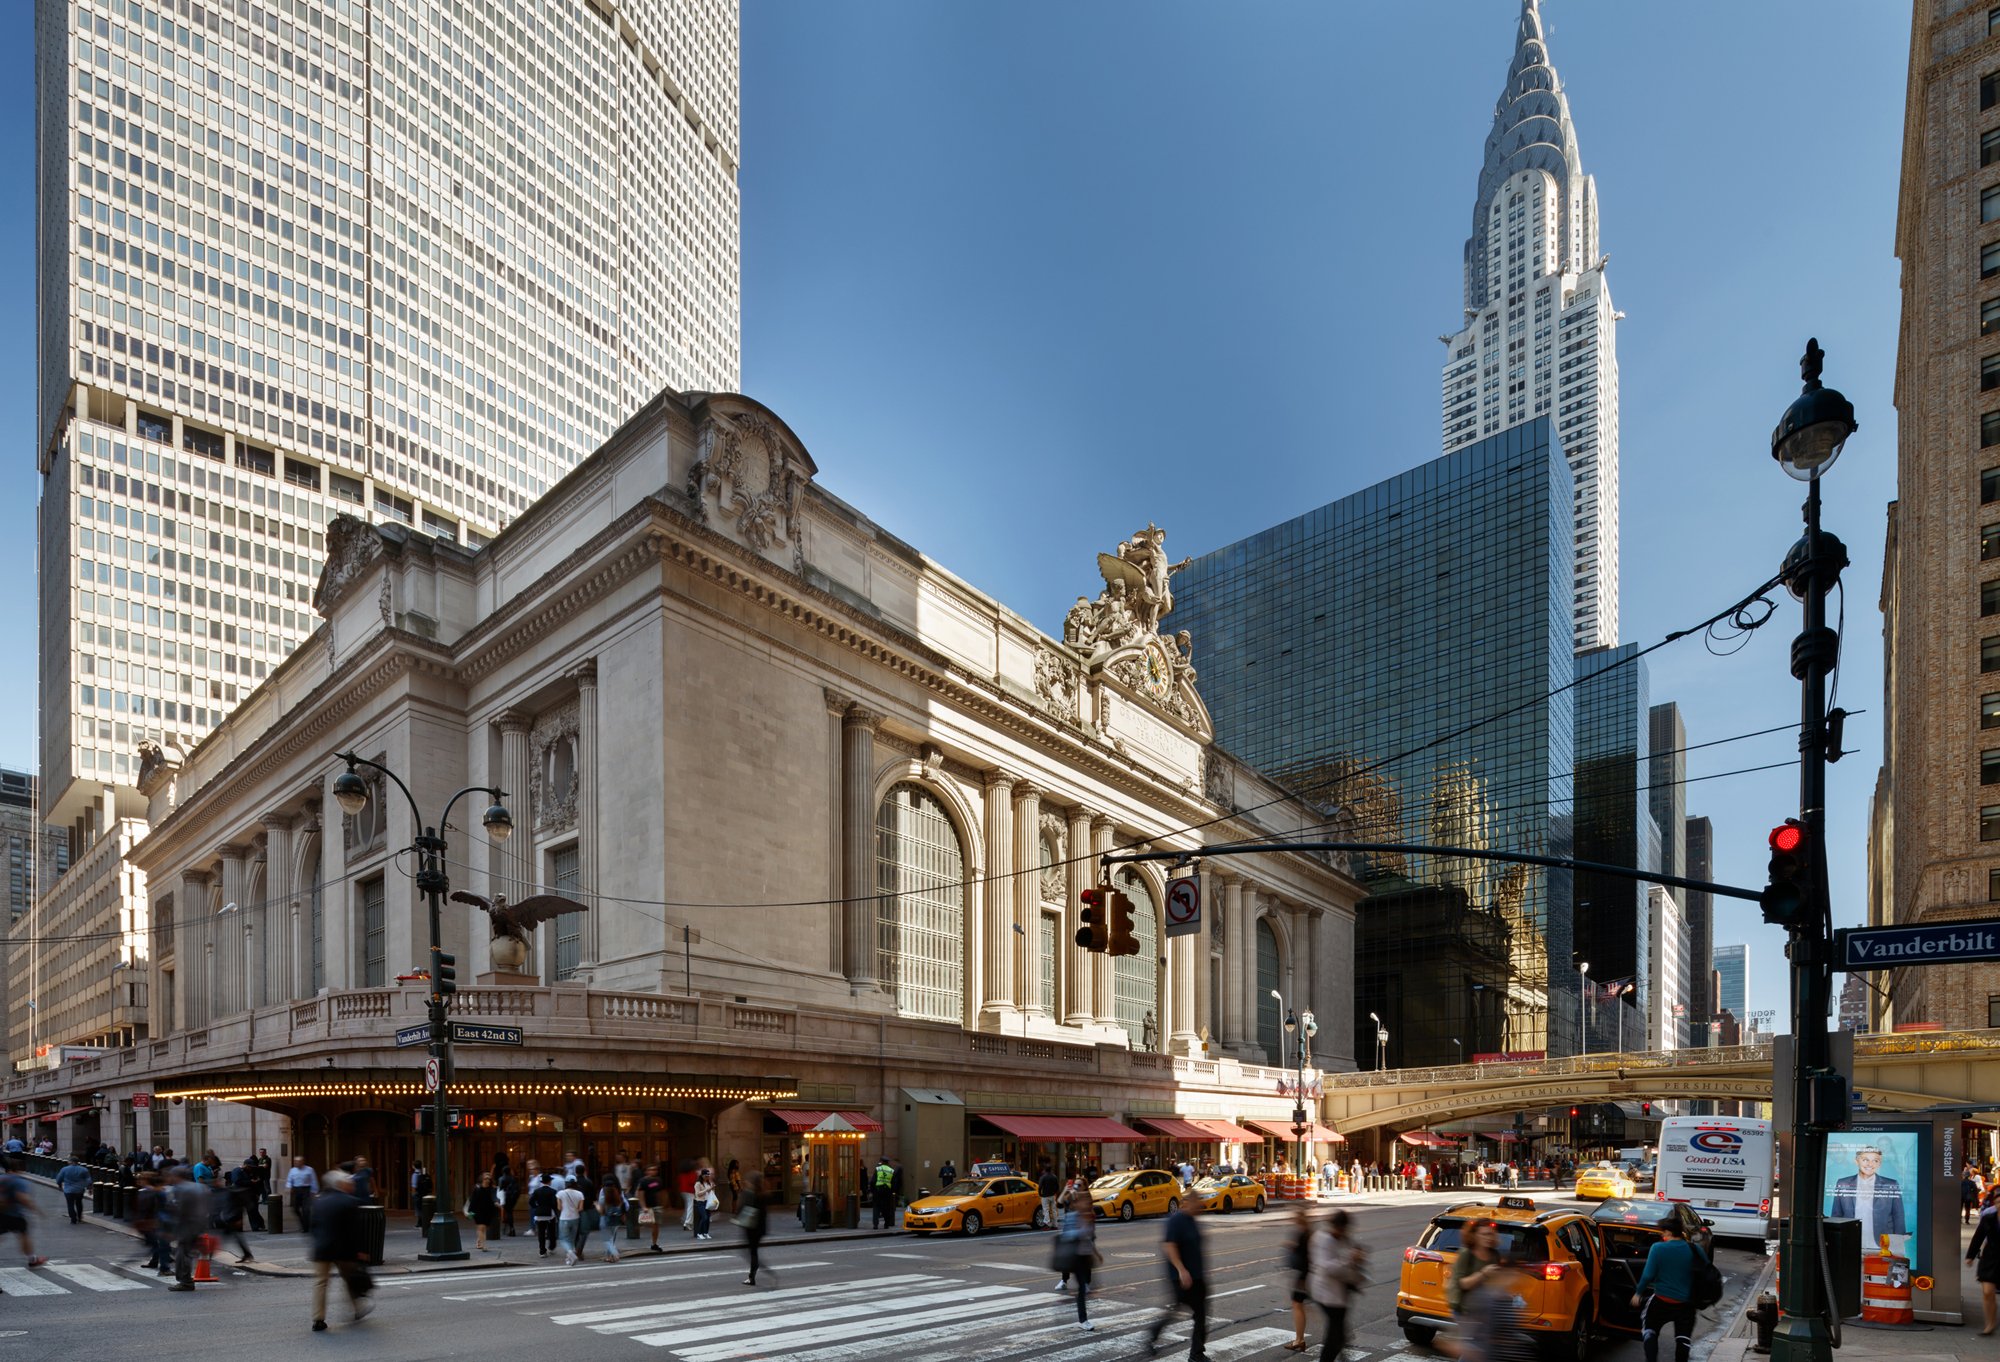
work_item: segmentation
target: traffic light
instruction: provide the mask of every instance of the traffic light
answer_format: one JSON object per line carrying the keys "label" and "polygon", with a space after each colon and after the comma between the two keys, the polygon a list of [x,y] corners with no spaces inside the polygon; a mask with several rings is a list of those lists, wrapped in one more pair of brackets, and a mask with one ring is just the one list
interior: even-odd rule
{"label": "traffic light", "polygon": [[1642,1102],[1642,1117],[1650,1118],[1651,1110],[1651,1104],[1649,1100]]}
{"label": "traffic light", "polygon": [[433,951],[432,992],[438,995],[447,995],[456,993],[457,989],[455,965],[455,954],[440,951]]}
{"label": "traffic light", "polygon": [[1109,899],[1109,937],[1106,953],[1114,957],[1135,955],[1140,951],[1133,928],[1133,907],[1130,898],[1121,891],[1112,890]]}
{"label": "traffic light", "polygon": [[1569,1118],[1574,1120],[1580,1117],[1580,1107],[1572,1105],[1569,1109]]}
{"label": "traffic light", "polygon": [[1083,924],[1074,935],[1076,944],[1093,953],[1106,952],[1109,941],[1107,918],[1105,907],[1106,890],[1100,886],[1083,890],[1081,895]]}
{"label": "traffic light", "polygon": [[1769,833],[1771,853],[1768,884],[1759,896],[1762,914],[1766,922],[1788,928],[1797,924],[1804,911],[1806,897],[1807,853],[1805,830],[1798,819],[1788,819]]}
{"label": "traffic light", "polygon": [[[475,1118],[459,1107],[447,1107],[447,1130],[470,1130],[475,1128]],[[434,1106],[427,1104],[416,1109],[415,1114],[416,1133],[421,1134],[431,1134],[434,1128]]]}

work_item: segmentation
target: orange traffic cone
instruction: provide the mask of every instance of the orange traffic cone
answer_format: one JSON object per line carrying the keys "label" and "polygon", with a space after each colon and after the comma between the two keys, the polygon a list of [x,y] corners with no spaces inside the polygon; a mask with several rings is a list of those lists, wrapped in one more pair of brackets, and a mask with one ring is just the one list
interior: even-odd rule
{"label": "orange traffic cone", "polygon": [[203,1235],[196,1244],[197,1252],[192,1279],[196,1283],[214,1283],[218,1281],[212,1270],[212,1254],[219,1243],[211,1236]]}

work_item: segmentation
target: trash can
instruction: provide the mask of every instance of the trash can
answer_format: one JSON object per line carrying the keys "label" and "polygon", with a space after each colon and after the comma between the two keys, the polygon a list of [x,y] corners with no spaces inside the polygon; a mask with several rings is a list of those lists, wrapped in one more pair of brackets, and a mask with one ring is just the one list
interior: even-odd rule
{"label": "trash can", "polygon": [[368,1255],[368,1263],[379,1265],[383,1260],[386,1237],[386,1208],[379,1203],[362,1205],[357,1208],[357,1223],[362,1250]]}
{"label": "trash can", "polygon": [[825,1197],[815,1193],[806,1193],[801,1195],[798,1211],[801,1227],[807,1233],[819,1230],[824,1207]]}
{"label": "trash can", "polygon": [[846,1224],[848,1229],[857,1229],[860,1224],[861,1199],[858,1195],[848,1199],[847,1206]]}
{"label": "trash can", "polygon": [[284,1213],[285,1203],[282,1196],[274,1193],[264,1197],[264,1211],[268,1233],[279,1234],[284,1232]]}

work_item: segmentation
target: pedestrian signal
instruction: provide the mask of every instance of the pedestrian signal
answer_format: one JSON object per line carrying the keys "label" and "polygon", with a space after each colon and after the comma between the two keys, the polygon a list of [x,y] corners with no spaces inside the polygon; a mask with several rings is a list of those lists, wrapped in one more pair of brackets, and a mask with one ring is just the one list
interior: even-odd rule
{"label": "pedestrian signal", "polygon": [[1115,957],[1136,955],[1140,949],[1133,928],[1133,907],[1131,899],[1123,892],[1112,890],[1109,901],[1109,940],[1106,953]]}
{"label": "pedestrian signal", "polygon": [[1107,890],[1101,887],[1091,887],[1081,893],[1083,925],[1075,933],[1076,944],[1093,953],[1106,952],[1109,942],[1108,924],[1105,904]]}

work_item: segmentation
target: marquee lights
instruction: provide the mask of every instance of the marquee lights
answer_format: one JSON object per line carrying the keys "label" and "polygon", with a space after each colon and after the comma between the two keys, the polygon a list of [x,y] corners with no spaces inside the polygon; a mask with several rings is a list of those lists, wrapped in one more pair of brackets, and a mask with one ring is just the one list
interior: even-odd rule
{"label": "marquee lights", "polygon": [[[583,1097],[653,1099],[700,1099],[736,1102],[793,1099],[799,1095],[795,1089],[772,1086],[734,1088],[681,1084],[465,1083],[453,1084],[453,1094],[498,1097]],[[393,1097],[423,1097],[429,1094],[420,1083],[412,1082],[312,1082],[208,1086],[158,1090],[158,1099],[209,1099],[227,1101],[253,1101],[288,1098]]]}

